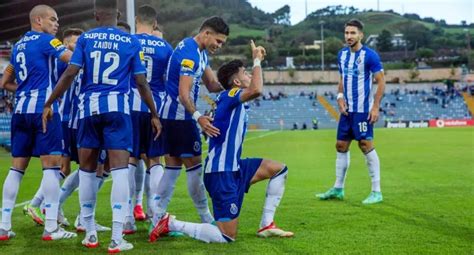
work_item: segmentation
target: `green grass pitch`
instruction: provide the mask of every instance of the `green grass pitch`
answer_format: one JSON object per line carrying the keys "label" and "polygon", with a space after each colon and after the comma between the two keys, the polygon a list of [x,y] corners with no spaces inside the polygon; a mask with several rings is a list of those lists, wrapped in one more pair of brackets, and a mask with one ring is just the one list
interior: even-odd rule
{"label": "green grass pitch", "polygon": [[[385,201],[381,204],[365,206],[360,203],[370,193],[370,180],[363,156],[354,143],[351,152],[351,164],[346,181],[346,199],[342,201],[320,201],[315,198],[315,193],[324,191],[334,183],[335,141],[335,130],[264,132],[250,132],[244,145],[244,156],[269,158],[286,163],[290,169],[285,194],[275,217],[278,226],[295,232],[295,237],[290,239],[260,239],[255,236],[263,205],[266,182],[255,184],[244,201],[237,241],[231,244],[205,244],[187,237],[161,239],[152,244],[147,242],[146,224],[138,223],[139,233],[125,238],[134,244],[135,248],[126,254],[336,254],[474,254],[474,128],[447,128],[443,129],[375,129],[375,142],[381,163],[382,189]],[[13,230],[18,234],[15,239],[0,243],[0,254],[104,254],[110,239],[110,232],[99,235],[100,247],[96,249],[87,249],[81,246],[82,234],[74,240],[47,242],[40,241],[43,229],[24,216],[20,206],[13,211]],[[198,216],[187,193],[184,172],[180,176],[175,193],[168,210],[182,220],[198,222]],[[39,184],[42,172],[36,158],[31,163],[22,183],[17,200],[17,204],[31,199]],[[111,183],[109,180],[99,192],[96,216],[99,223],[111,226],[110,194]],[[73,221],[78,210],[77,191],[66,203],[64,209],[69,220]],[[10,165],[10,156],[3,150],[0,154],[0,180],[2,184]]]}

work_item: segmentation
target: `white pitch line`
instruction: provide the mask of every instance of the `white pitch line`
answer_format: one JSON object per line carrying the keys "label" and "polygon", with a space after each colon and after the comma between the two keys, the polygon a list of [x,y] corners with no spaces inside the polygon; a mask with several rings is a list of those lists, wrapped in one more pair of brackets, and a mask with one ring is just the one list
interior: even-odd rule
{"label": "white pitch line", "polygon": [[[274,132],[269,132],[258,136],[249,138],[244,140],[245,142],[253,140],[262,138],[268,136],[273,135],[277,133],[279,133],[279,131],[272,131]],[[21,207],[31,202],[31,200],[27,200],[29,201],[25,201],[17,204],[16,203],[14,207],[17,208],[17,207]],[[112,181],[112,178],[110,177],[105,180],[104,183]],[[201,154],[203,155],[207,154],[207,151]],[[78,191],[78,189],[75,189],[74,192]],[[1,207],[0,209],[1,211]]]}

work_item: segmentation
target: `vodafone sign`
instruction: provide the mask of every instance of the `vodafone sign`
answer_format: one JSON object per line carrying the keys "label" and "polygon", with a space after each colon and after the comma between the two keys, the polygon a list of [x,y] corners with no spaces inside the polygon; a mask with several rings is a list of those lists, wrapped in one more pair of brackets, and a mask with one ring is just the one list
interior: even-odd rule
{"label": "vodafone sign", "polygon": [[474,126],[474,119],[434,119],[429,121],[429,127],[435,127],[439,128],[448,127],[457,127]]}

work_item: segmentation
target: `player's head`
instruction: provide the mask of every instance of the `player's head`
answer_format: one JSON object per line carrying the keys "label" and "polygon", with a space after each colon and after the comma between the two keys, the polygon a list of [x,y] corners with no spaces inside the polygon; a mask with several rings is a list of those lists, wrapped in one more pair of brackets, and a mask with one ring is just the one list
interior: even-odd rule
{"label": "player's head", "polygon": [[119,21],[117,24],[117,27],[121,30],[125,32],[129,33],[131,32],[131,28],[129,24],[123,21]]}
{"label": "player's head", "polygon": [[117,0],[95,0],[94,5],[94,15],[97,22],[101,25],[116,25],[116,23],[120,15],[118,9]]}
{"label": "player's head", "polygon": [[212,54],[214,54],[226,41],[229,34],[229,27],[223,19],[219,17],[215,16],[209,18],[204,21],[200,28],[199,32],[202,36],[203,41],[202,42],[206,50]]}
{"label": "player's head", "polygon": [[75,49],[78,37],[84,32],[82,29],[78,28],[67,28],[63,33],[63,42],[66,48],[67,48],[72,51],[76,50]]}
{"label": "player's head", "polygon": [[143,25],[149,27],[153,27],[153,28],[157,25],[156,16],[157,18],[157,13],[155,9],[152,6],[148,5],[142,5],[142,6],[138,8],[137,13],[135,20],[137,24]]}
{"label": "player's head", "polygon": [[352,19],[345,23],[344,37],[345,35],[345,41],[348,46],[351,47],[357,46],[361,41],[364,35],[363,34],[363,28],[364,26],[362,22],[356,19]]}
{"label": "player's head", "polygon": [[58,21],[58,17],[56,11],[48,5],[37,5],[30,11],[29,15],[30,23],[33,30],[40,32],[48,33],[54,35],[56,35],[59,26]]}
{"label": "player's head", "polygon": [[240,60],[233,60],[221,66],[217,72],[217,76],[219,81],[224,88],[224,89],[228,90],[234,87],[244,88],[248,88],[251,82],[252,77],[245,69],[243,62]]}

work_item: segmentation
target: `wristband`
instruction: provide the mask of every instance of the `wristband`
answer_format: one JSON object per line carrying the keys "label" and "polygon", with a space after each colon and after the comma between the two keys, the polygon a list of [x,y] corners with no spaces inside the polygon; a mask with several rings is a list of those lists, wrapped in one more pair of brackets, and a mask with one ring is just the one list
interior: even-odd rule
{"label": "wristband", "polygon": [[261,60],[257,58],[256,57],[253,61],[253,68],[258,67],[256,66],[261,67]]}
{"label": "wristband", "polygon": [[338,93],[336,98],[337,100],[341,99],[345,98],[344,97],[343,93]]}
{"label": "wristband", "polygon": [[202,116],[200,112],[199,111],[195,111],[192,116],[193,119],[197,122],[200,116],[201,117]]}

